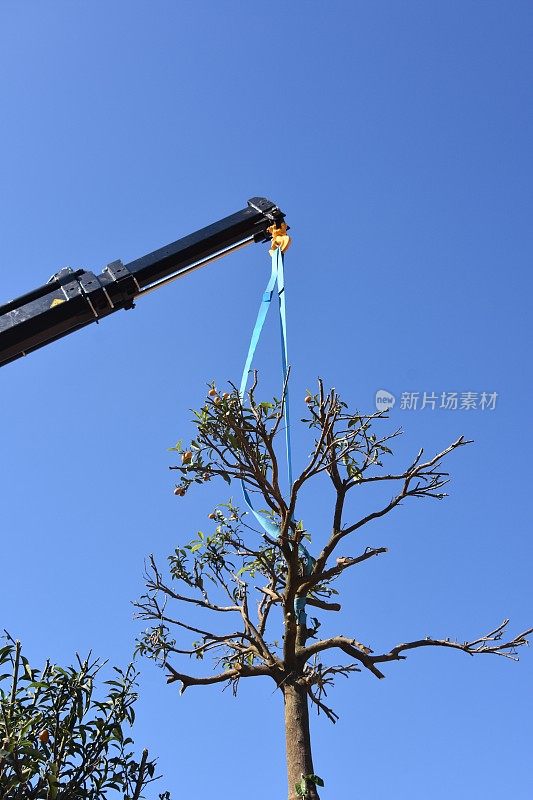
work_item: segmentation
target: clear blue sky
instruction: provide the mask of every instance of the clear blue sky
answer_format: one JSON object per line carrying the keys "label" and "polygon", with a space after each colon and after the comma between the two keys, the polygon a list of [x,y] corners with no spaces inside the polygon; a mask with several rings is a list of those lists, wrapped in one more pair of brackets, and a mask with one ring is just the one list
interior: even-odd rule
{"label": "clear blue sky", "polygon": [[[531,409],[530,342],[532,242],[532,5],[527,2],[295,2],[279,6],[242,2],[4,2],[0,9],[1,124],[0,299],[5,301],[40,284],[65,264],[98,270],[115,258],[130,260],[241,208],[252,195],[268,195],[285,210],[295,238],[287,269],[294,416],[301,416],[304,391],[320,375],[360,409],[373,410],[375,390],[386,389],[398,398],[389,423],[406,431],[397,451],[401,464],[423,444],[431,454],[463,432],[476,444],[453,455],[451,497],[442,503],[415,502],[361,535],[347,551],[354,554],[366,545],[391,547],[389,554],[346,578],[343,613],[326,625],[380,649],[424,635],[474,637],[510,615],[514,632],[532,625],[530,489]],[[205,525],[208,511],[229,495],[223,485],[175,499],[167,447],[191,432],[189,409],[201,403],[207,380],[238,380],[256,307],[269,268],[266,248],[255,245],[141,301],[134,312],[121,313],[4,368],[1,373],[2,511],[1,625],[22,639],[32,659],[64,661],[90,648],[115,663],[128,662],[137,630],[129,602],[141,593],[143,557],[151,551],[163,557]],[[342,720],[312,719],[316,771],[327,780],[323,797],[414,800],[511,796],[516,800],[531,798],[532,653],[523,649],[521,663],[449,652],[415,652],[403,663],[389,665],[385,682],[357,674],[329,694]],[[238,700],[216,688],[191,690],[182,699],[151,664],[144,664],[136,742],[156,752],[173,797],[282,798],[285,791],[281,698],[268,681],[244,683]],[[400,409],[404,392],[498,392],[495,410]],[[301,513],[319,545],[326,532],[330,498],[325,485],[302,503]],[[257,361],[267,384],[276,382],[278,335],[270,326]],[[300,464],[308,450],[304,435],[295,432],[295,460]]]}

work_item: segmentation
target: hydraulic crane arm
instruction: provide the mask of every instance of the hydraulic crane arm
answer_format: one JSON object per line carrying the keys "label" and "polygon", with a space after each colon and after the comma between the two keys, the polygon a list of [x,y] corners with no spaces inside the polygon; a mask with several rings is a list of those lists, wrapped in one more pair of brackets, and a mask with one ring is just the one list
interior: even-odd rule
{"label": "hydraulic crane arm", "polygon": [[46,284],[0,307],[0,367],[44,345],[100,319],[120,309],[132,309],[136,298],[249,243],[269,240],[268,228],[283,221],[284,215],[276,205],[265,198],[255,197],[248,201],[247,207],[236,213],[127,264],[117,261],[110,263],[98,275],[82,269],[64,268],[54,275]]}

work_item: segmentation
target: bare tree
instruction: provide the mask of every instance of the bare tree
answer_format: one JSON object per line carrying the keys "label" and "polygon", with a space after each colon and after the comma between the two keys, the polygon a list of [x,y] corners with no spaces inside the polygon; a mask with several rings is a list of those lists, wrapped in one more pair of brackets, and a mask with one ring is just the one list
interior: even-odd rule
{"label": "bare tree", "polygon": [[[175,493],[183,496],[193,484],[221,477],[228,483],[238,479],[266,511],[262,512],[272,525],[268,532],[257,530],[231,501],[210,514],[215,529],[209,534],[202,533],[169,556],[169,578],[150,555],[145,567],[146,593],[135,603],[139,617],[152,623],[138,641],[139,652],[160,662],[168,674],[168,683],[180,682],[182,692],[189,687],[229,683],[236,695],[240,679],[266,676],[273,680],[284,698],[289,800],[300,797],[316,800],[322,781],[314,772],[309,722],[310,704],[334,723],[339,716],[326,701],[326,692],[338,676],[367,669],[378,679],[384,678],[383,665],[406,658],[408,651],[423,647],[451,648],[471,655],[494,654],[516,660],[516,652],[533,628],[515,636],[507,636],[508,619],[486,634],[467,641],[428,637],[395,645],[388,651],[375,653],[369,645],[349,636],[319,637],[320,620],[311,613],[340,611],[333,582],[342,574],[388,551],[385,547],[364,546],[354,555],[337,555],[339,547],[410,498],[444,498],[448,475],[440,466],[448,455],[468,443],[462,436],[433,457],[424,459],[422,449],[405,469],[386,471],[382,461],[392,453],[388,445],[400,431],[378,436],[372,429],[384,413],[365,415],[350,411],[334,389],[326,394],[320,380],[317,394],[305,397],[308,410],[307,424],[314,440],[307,464],[286,495],[282,492],[275,438],[282,432],[286,392],[271,402],[256,402],[256,379],[244,403],[235,389],[221,395],[212,385],[203,408],[195,413],[196,437],[186,448],[179,442],[174,449],[181,457],[181,465],[170,467],[181,474]],[[297,500],[303,486],[323,473],[327,474],[334,490],[330,531],[315,559],[310,558],[305,545],[309,535],[302,520],[296,520]],[[367,484],[378,482],[392,488],[394,494],[377,509],[355,520],[344,518],[348,493],[361,492]],[[214,658],[214,670],[197,676],[180,671],[177,657]]]}

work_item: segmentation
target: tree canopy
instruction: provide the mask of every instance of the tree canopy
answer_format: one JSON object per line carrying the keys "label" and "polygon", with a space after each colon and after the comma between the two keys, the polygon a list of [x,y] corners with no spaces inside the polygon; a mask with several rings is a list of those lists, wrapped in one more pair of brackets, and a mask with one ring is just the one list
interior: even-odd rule
{"label": "tree canopy", "polygon": [[[430,458],[421,449],[406,467],[386,468],[384,463],[392,456],[391,443],[400,432],[380,432],[385,415],[381,412],[367,415],[351,411],[335,390],[326,392],[320,380],[317,393],[305,396],[307,415],[302,421],[310,431],[311,445],[306,465],[287,492],[282,490],[281,467],[276,445],[283,427],[286,385],[280,397],[267,402],[256,400],[257,377],[245,400],[233,386],[223,394],[211,385],[204,405],[194,413],[195,438],[185,446],[181,441],[172,449],[182,461],[174,467],[180,477],[174,492],[182,497],[194,487],[217,478],[240,484],[261,508],[265,526],[256,525],[257,516],[241,510],[231,501],[220,505],[208,515],[213,525],[209,532],[198,531],[192,540],[177,547],[168,559],[168,571],[159,567],[153,555],[146,560],[146,592],[136,603],[139,617],[151,623],[138,640],[138,651],[165,667],[168,683],[179,682],[182,693],[189,687],[228,683],[236,694],[242,678],[269,677],[284,696],[289,796],[316,797],[320,781],[313,768],[307,704],[311,704],[335,723],[338,715],[325,698],[337,676],[367,670],[380,680],[388,663],[404,659],[410,651],[424,647],[450,648],[470,655],[495,654],[513,659],[532,628],[516,636],[507,636],[508,619],[485,634],[461,641],[444,638],[423,637],[391,646],[388,650],[375,653],[370,642],[360,642],[353,632],[320,639],[321,614],[340,611],[335,583],[340,576],[387,552],[387,548],[359,544],[354,555],[338,555],[340,546],[354,545],[373,524],[413,498],[444,499],[449,476],[442,463],[453,452],[470,443],[462,436]],[[309,556],[309,527],[298,515],[298,497],[304,486],[321,475],[328,476],[332,489],[331,526],[323,541],[313,538],[316,559]],[[357,517],[350,516],[346,497],[376,483],[393,491],[376,509]],[[179,662],[183,656],[210,664],[197,672],[184,671]]]}

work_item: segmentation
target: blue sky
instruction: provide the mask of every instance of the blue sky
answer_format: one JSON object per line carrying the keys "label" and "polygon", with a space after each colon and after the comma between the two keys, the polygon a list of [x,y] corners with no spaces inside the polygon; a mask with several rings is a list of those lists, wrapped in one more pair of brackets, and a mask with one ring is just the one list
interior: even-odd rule
{"label": "blue sky", "polygon": [[[396,449],[399,465],[423,446],[432,454],[462,433],[476,442],[450,458],[453,483],[444,503],[411,503],[352,542],[351,554],[368,545],[389,547],[391,551],[344,580],[343,612],[326,626],[370,643],[375,650],[427,635],[469,638],[485,632],[509,615],[515,633],[532,625],[530,509],[530,356],[532,164],[532,8],[528,2],[295,2],[276,8],[242,2],[4,2],[0,7],[1,143],[0,247],[3,301],[36,287],[65,264],[97,271],[114,259],[130,260],[243,207],[251,195],[269,196],[285,210],[295,240],[286,262],[294,418],[302,416],[304,391],[320,376],[359,409],[373,410],[376,390],[385,389],[398,397],[388,425],[406,430]],[[207,381],[238,380],[257,305],[269,268],[267,249],[256,244],[140,301],[136,309],[93,326],[2,369],[0,426],[3,451],[1,625],[21,639],[33,660],[65,662],[89,648],[116,663],[127,663],[139,625],[129,602],[141,593],[143,558],[152,551],[162,558],[204,526],[210,509],[229,495],[225,485],[174,498],[169,445],[191,433],[189,409],[201,404]],[[361,674],[341,683],[329,696],[342,718],[336,725],[312,718],[316,771],[327,780],[323,798],[364,795],[368,800],[495,797],[504,789],[517,800],[531,797],[531,780],[524,768],[531,751],[531,653],[523,650],[521,662],[443,652],[415,652],[403,663],[387,666],[385,682]],[[135,739],[159,755],[164,784],[178,797],[199,794],[259,800],[285,796],[282,701],[268,682],[244,682],[238,700],[216,688],[191,690],[182,697],[146,662]],[[402,392],[497,392],[494,410],[401,409]],[[327,531],[331,498],[325,485],[302,501],[301,512],[318,545]],[[257,356],[265,388],[278,388],[278,334],[271,324]],[[308,452],[304,431],[293,431],[296,464]]]}

